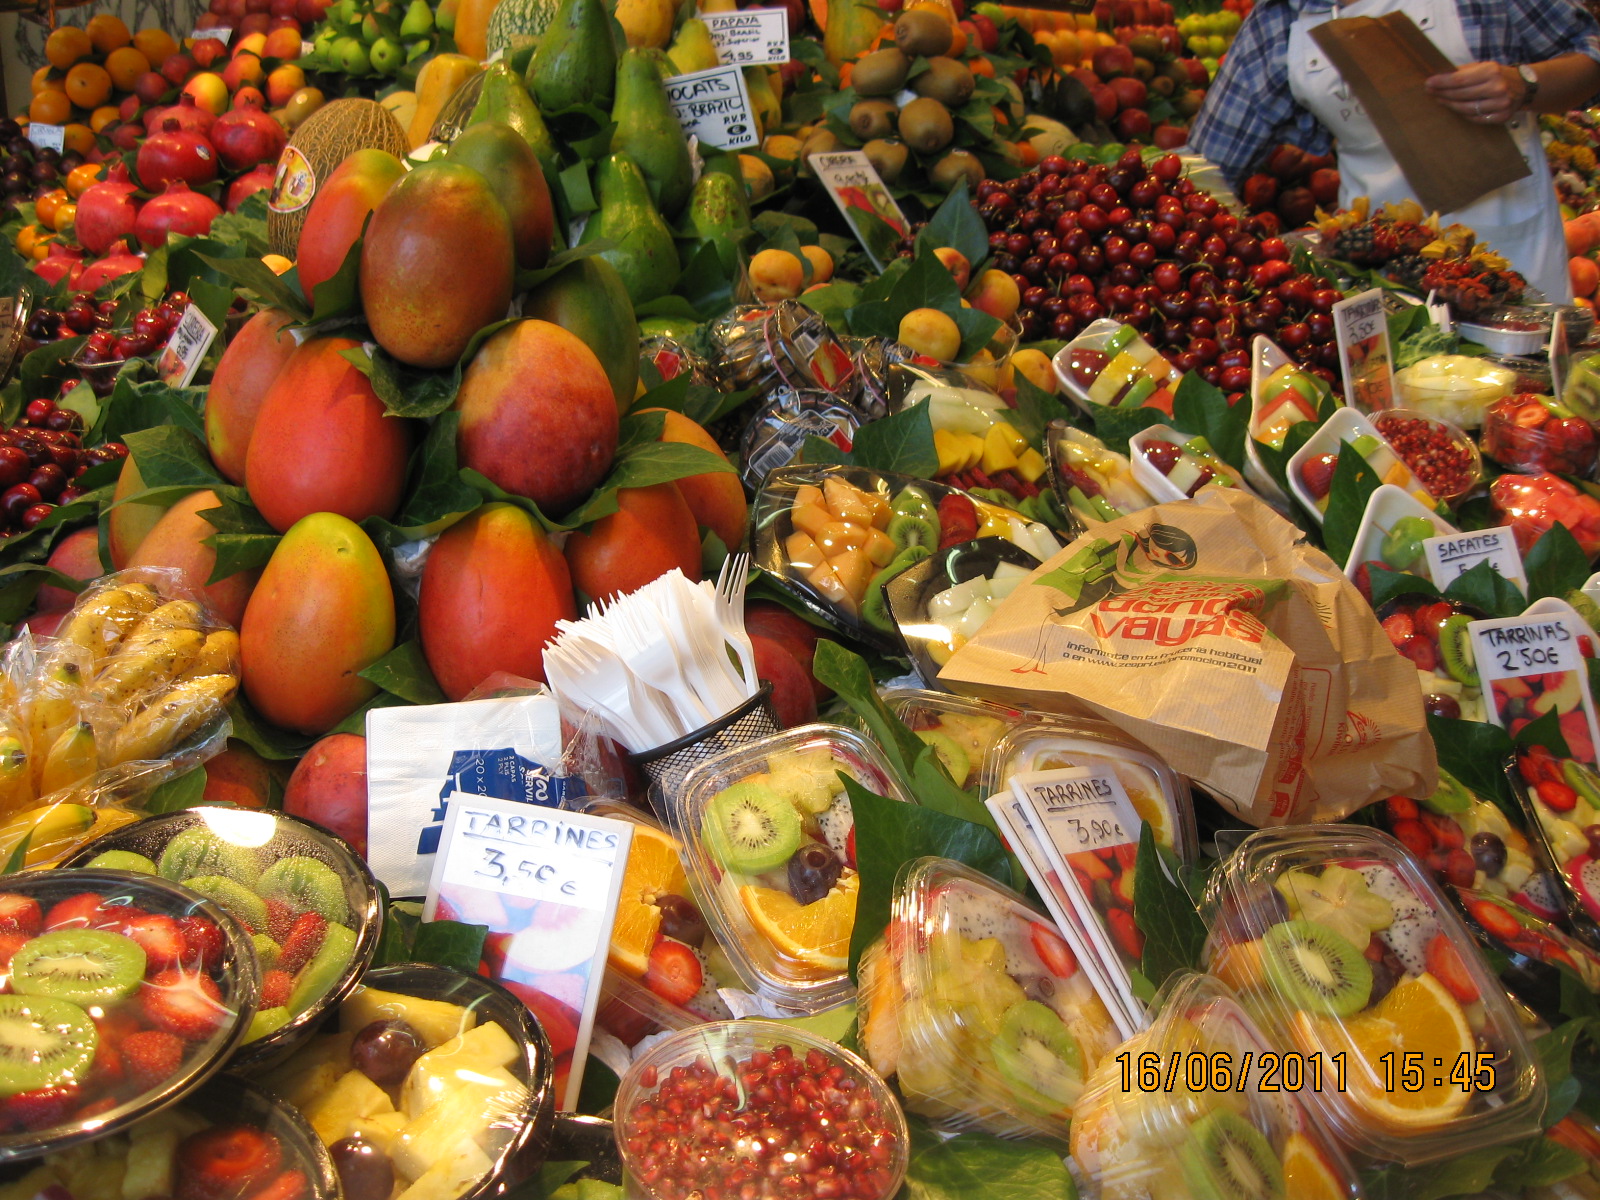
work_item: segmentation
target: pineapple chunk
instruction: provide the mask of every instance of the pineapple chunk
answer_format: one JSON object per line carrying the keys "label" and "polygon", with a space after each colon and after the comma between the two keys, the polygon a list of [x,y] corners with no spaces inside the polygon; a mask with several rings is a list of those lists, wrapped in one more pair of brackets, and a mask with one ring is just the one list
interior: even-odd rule
{"label": "pineapple chunk", "polygon": [[180,1136],[176,1128],[169,1126],[147,1131],[140,1125],[134,1127],[127,1155],[125,1172],[121,1186],[121,1200],[145,1200],[149,1197],[174,1194],[173,1175],[174,1155]]}
{"label": "pineapple chunk", "polygon": [[402,1019],[415,1030],[430,1049],[447,1041],[475,1025],[477,1015],[468,1008],[442,1001],[428,1000],[363,986],[341,1005],[340,1024],[342,1029],[355,1033],[377,1019]]}
{"label": "pineapple chunk", "polygon": [[1017,474],[1028,483],[1034,483],[1042,477],[1047,471],[1047,462],[1033,447],[1029,447],[1019,455],[1016,470]]}
{"label": "pineapple chunk", "polygon": [[933,435],[934,444],[938,461],[938,476],[944,476],[960,471],[967,455],[960,434],[942,429],[935,429]]}
{"label": "pineapple chunk", "polygon": [[471,1069],[487,1071],[497,1067],[505,1067],[517,1060],[520,1054],[517,1044],[500,1024],[490,1021],[459,1036],[427,1053],[419,1062],[435,1063],[455,1069]]}
{"label": "pineapple chunk", "polygon": [[358,1120],[351,1132],[351,1136],[357,1136],[369,1142],[387,1154],[392,1154],[392,1145],[409,1124],[405,1114],[398,1111],[389,1111]]}
{"label": "pineapple chunk", "polygon": [[983,435],[968,432],[962,434],[966,447],[966,457],[960,469],[964,471],[969,470],[977,466],[981,461],[984,450],[985,440]]}
{"label": "pineapple chunk", "polygon": [[316,1098],[302,1111],[324,1143],[330,1145],[347,1136],[359,1120],[381,1113],[394,1111],[394,1106],[387,1093],[360,1071],[348,1070],[331,1090]]}
{"label": "pineapple chunk", "polygon": [[344,1032],[315,1039],[284,1063],[266,1075],[262,1081],[267,1088],[302,1110],[335,1086],[340,1078],[350,1069],[349,1049],[354,1036],[354,1032]]}
{"label": "pineapple chunk", "polygon": [[473,1183],[484,1176],[493,1166],[492,1159],[473,1141],[468,1139],[453,1147],[454,1152],[450,1157],[437,1159],[411,1186],[401,1192],[397,1200],[454,1200]]}
{"label": "pineapple chunk", "polygon": [[121,1158],[99,1156],[90,1154],[67,1175],[66,1186],[76,1200],[121,1200],[124,1168]]}
{"label": "pineapple chunk", "polygon": [[835,523],[836,519],[827,509],[818,504],[792,507],[790,517],[794,529],[815,537],[820,530],[830,524]]}
{"label": "pineapple chunk", "polygon": [[1020,456],[1028,447],[1027,439],[1013,426],[1007,421],[997,421],[987,432],[986,436],[992,438],[998,435],[1006,439],[1013,453]]}
{"label": "pineapple chunk", "polygon": [[480,1093],[486,1089],[521,1088],[520,1082],[502,1067],[455,1057],[436,1059],[429,1055],[417,1060],[401,1089],[400,1108],[414,1121],[449,1094],[476,1089]]}
{"label": "pineapple chunk", "polygon": [[985,437],[982,459],[982,466],[984,473],[991,476],[1000,471],[1014,468],[1018,462],[1017,456],[1005,431],[1010,428],[1002,422],[990,427]]}
{"label": "pineapple chunk", "polygon": [[452,1079],[453,1088],[409,1123],[392,1143],[391,1154],[397,1168],[409,1178],[419,1178],[432,1164],[449,1155],[456,1147],[479,1138],[493,1127],[504,1124],[527,1099],[527,1088],[497,1068],[493,1074],[475,1075]]}

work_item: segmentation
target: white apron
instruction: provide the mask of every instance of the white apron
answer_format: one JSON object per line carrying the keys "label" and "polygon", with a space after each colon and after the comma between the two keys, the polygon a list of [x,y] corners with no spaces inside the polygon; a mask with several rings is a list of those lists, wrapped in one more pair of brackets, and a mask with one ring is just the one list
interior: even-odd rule
{"label": "white apron", "polygon": [[[1459,67],[1472,61],[1455,0],[1356,0],[1335,12],[1304,15],[1292,25],[1288,47],[1289,79],[1292,94],[1336,139],[1341,182],[1340,205],[1348,209],[1355,196],[1368,195],[1374,208],[1413,197],[1403,175],[1365,111],[1330,60],[1311,37],[1311,29],[1336,15],[1375,17],[1398,11],[1406,11],[1446,57]],[[1478,238],[1509,259],[1514,269],[1553,303],[1572,303],[1565,239],[1558,201],[1544,157],[1536,114],[1519,113],[1507,127],[1532,171],[1529,176],[1492,191],[1462,210],[1441,216],[1444,223],[1460,222],[1474,229]]]}

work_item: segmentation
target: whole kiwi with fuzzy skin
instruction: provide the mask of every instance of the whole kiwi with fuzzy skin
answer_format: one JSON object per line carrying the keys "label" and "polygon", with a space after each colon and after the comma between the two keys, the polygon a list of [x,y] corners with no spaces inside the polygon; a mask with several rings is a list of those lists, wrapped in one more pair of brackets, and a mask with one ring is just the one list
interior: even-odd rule
{"label": "whole kiwi with fuzzy skin", "polygon": [[950,143],[954,135],[953,119],[948,109],[935,98],[920,97],[906,105],[900,112],[898,130],[901,140],[913,150],[921,154],[937,153]]}
{"label": "whole kiwi with fuzzy skin", "polygon": [[954,59],[946,57],[933,57],[928,59],[928,69],[915,77],[910,85],[918,95],[938,100],[948,108],[959,109],[972,96],[975,86],[975,79],[968,67]]}
{"label": "whole kiwi with fuzzy skin", "polygon": [[890,96],[903,87],[911,62],[898,48],[888,47],[864,55],[855,64],[851,71],[850,85],[860,97]]}
{"label": "whole kiwi with fuzzy skin", "polygon": [[891,185],[896,181],[904,169],[909,157],[909,151],[904,143],[896,139],[874,139],[866,143],[862,149],[883,181]]}
{"label": "whole kiwi with fuzzy skin", "polygon": [[954,31],[951,22],[940,14],[924,8],[902,12],[895,22],[893,33],[896,45],[903,54],[913,58],[947,55],[951,50],[954,40]]}
{"label": "whole kiwi with fuzzy skin", "polygon": [[849,115],[849,125],[855,136],[864,142],[888,137],[894,132],[894,121],[898,114],[898,108],[892,101],[881,99],[864,99],[857,102],[852,108]]}
{"label": "whole kiwi with fuzzy skin", "polygon": [[975,189],[984,177],[984,169],[979,159],[969,151],[956,149],[950,151],[935,164],[930,172],[930,180],[937,188],[947,191],[954,187],[958,180],[966,178],[969,190]]}

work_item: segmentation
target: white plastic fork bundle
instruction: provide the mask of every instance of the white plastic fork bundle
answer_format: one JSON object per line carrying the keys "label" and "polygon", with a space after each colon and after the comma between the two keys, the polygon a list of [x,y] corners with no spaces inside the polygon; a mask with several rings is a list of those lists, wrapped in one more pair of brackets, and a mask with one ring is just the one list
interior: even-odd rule
{"label": "white plastic fork bundle", "polygon": [[591,605],[584,619],[557,622],[557,636],[545,647],[544,662],[548,684],[564,705],[596,715],[612,738],[636,754],[655,749],[706,726],[750,700],[758,690],[752,646],[743,626],[743,600],[749,558],[741,553],[726,560],[716,585],[690,582],[677,568],[627,595]]}

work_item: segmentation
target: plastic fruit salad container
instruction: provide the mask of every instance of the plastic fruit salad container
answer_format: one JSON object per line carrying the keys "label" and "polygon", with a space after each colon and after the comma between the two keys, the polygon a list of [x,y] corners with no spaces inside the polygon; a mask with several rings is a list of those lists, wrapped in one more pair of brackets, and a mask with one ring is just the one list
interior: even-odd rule
{"label": "plastic fruit salad container", "polygon": [[879,1073],[897,1076],[906,1107],[950,1131],[974,1129],[1005,1137],[1047,1137],[1063,1142],[1088,1075],[1122,1040],[1112,1017],[1052,921],[1017,894],[950,859],[921,858],[906,866],[896,884],[891,921],[885,936],[862,957],[859,1044]]}
{"label": "plastic fruit salad container", "polygon": [[1052,421],[1047,431],[1053,485],[1060,499],[1076,517],[1088,524],[1104,523],[1151,506],[1156,501],[1135,477],[1129,457],[1112,450],[1093,434],[1076,428],[1063,421]]}
{"label": "plastic fruit salad container", "polygon": [[[4,1190],[8,1196],[50,1195],[57,1200],[102,1200],[107,1197],[148,1200],[169,1196],[204,1198],[236,1197],[240,1200],[340,1200],[340,1188],[328,1153],[298,1111],[236,1075],[222,1074],[175,1105],[96,1142],[53,1153]],[[345,1191],[342,1200],[371,1200],[370,1193]]]}
{"label": "plastic fruit salad container", "polygon": [[1302,826],[1260,831],[1246,838],[1207,887],[1205,968],[1233,987],[1276,1046],[1303,1057],[1310,1085],[1303,1091],[1325,1122],[1355,1151],[1412,1166],[1537,1134],[1546,1098],[1544,1079],[1508,996],[1485,963],[1461,920],[1416,860],[1396,840],[1376,830],[1342,826]]}
{"label": "plastic fruit salad container", "polygon": [[170,882],[112,870],[51,870],[10,875],[0,882],[0,949],[6,964],[0,1016],[0,1160],[34,1157],[117,1132],[177,1100],[215,1072],[240,1043],[254,1011],[258,982],[247,935],[222,907]]}
{"label": "plastic fruit salad container", "polygon": [[1572,914],[1578,926],[1591,935],[1600,927],[1600,775],[1583,762],[1555,757],[1544,747],[1535,745],[1521,750],[1506,773],[1523,802],[1524,810],[1537,826],[1564,891],[1556,905]]}
{"label": "plastic fruit salad container", "polygon": [[65,865],[113,867],[172,879],[224,906],[245,929],[256,951],[262,984],[260,1001],[235,1068],[264,1066],[304,1038],[326,1012],[347,993],[372,960],[383,918],[377,885],[362,859],[338,836],[285,814],[217,805],[150,817],[119,829],[81,848]]}
{"label": "plastic fruit salad container", "polygon": [[884,702],[896,716],[924,741],[932,745],[958,786],[968,788],[975,786],[981,776],[982,766],[990,750],[1008,730],[1024,719],[1021,711],[1000,705],[939,692],[905,688],[888,690],[883,693]]}
{"label": "plastic fruit salad container", "polygon": [[633,1195],[656,1200],[696,1200],[714,1193],[757,1200],[788,1200],[792,1197],[834,1197],[843,1200],[890,1200],[902,1185],[909,1154],[909,1134],[904,1117],[889,1088],[859,1057],[827,1040],[786,1025],[761,1019],[708,1023],[670,1035],[634,1061],[618,1086],[615,1102],[615,1134]]}
{"label": "plastic fruit salad container", "polygon": [[493,982],[435,965],[404,964],[373,969],[339,1006],[335,1031],[322,1031],[260,1079],[263,1085],[301,1112],[330,1155],[346,1200],[473,1200],[505,1193],[541,1166],[554,1126],[551,1044],[523,1002]]}
{"label": "plastic fruit salad container", "polygon": [[815,1012],[845,1001],[853,990],[846,969],[859,883],[855,865],[853,815],[839,772],[879,795],[905,801],[877,747],[857,732],[840,726],[813,723],[753,742],[701,765],[688,776],[677,799],[673,826],[686,846],[689,881],[717,938],[745,986],[792,1010]]}
{"label": "plastic fruit salad container", "polygon": [[1169,388],[1175,386],[1180,373],[1132,326],[1108,318],[1097,320],[1054,356],[1053,367],[1062,387],[1085,411],[1092,414],[1096,407],[1155,407],[1171,413],[1172,396]]}
{"label": "plastic fruit salad container", "polygon": [[[1286,1200],[1357,1200],[1362,1194],[1356,1172],[1327,1131],[1301,1107],[1297,1095],[1306,1085],[1282,1074],[1251,1066],[1277,1051],[1229,989],[1212,976],[1191,972],[1173,976],[1152,1002],[1153,1023],[1093,1072],[1073,1117],[1071,1145],[1074,1161],[1092,1181],[1101,1200],[1238,1200],[1275,1196]],[[1183,1067],[1166,1083],[1168,1065],[1175,1062]]]}

